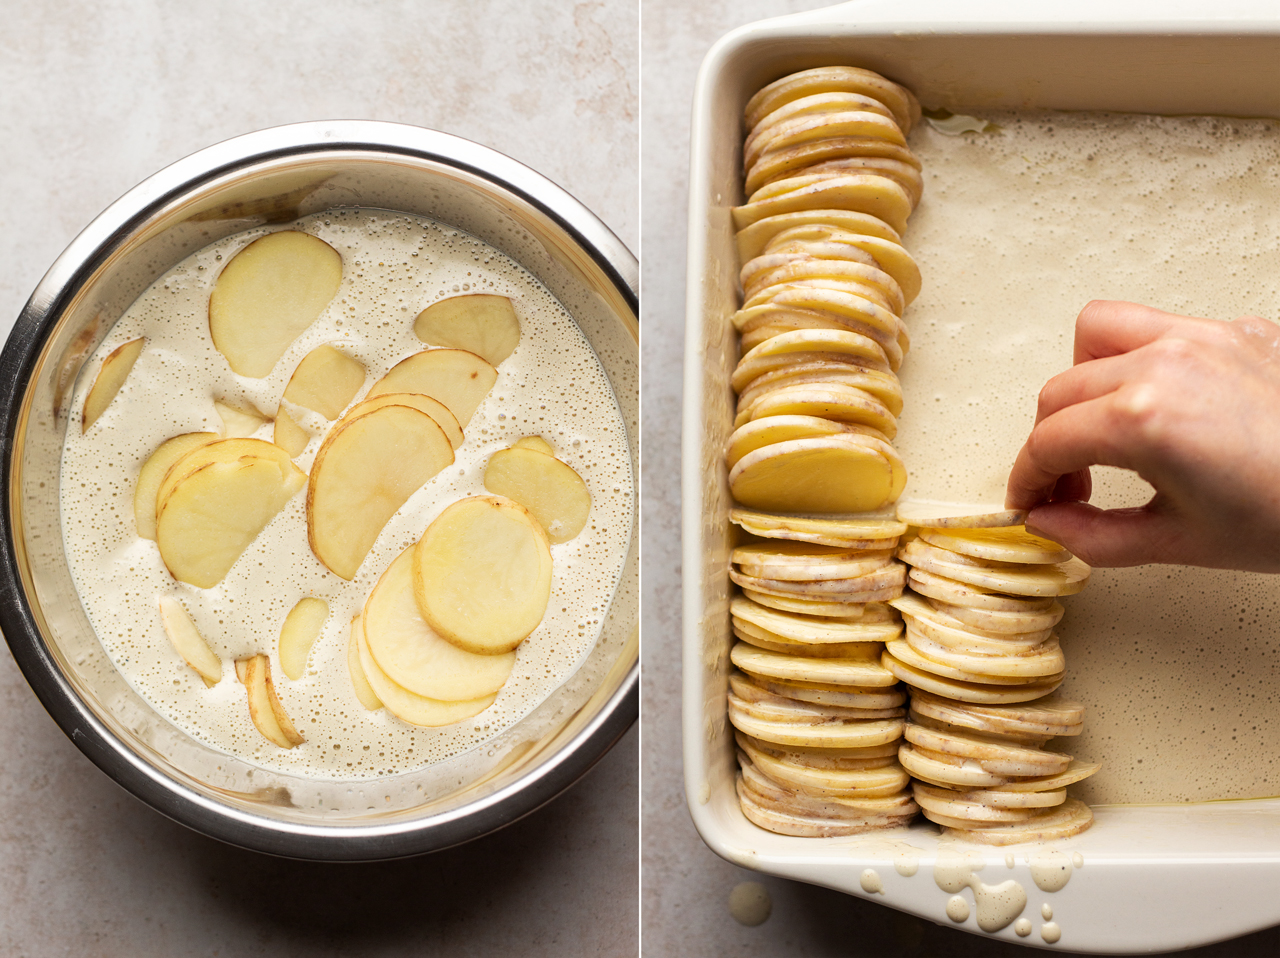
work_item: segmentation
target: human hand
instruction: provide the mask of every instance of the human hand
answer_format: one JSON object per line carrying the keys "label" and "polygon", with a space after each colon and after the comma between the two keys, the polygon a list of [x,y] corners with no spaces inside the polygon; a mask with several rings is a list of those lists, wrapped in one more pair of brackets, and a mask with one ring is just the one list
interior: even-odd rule
{"label": "human hand", "polygon": [[[1006,506],[1028,509],[1027,528],[1060,543],[1091,565],[1110,566],[1168,563],[1271,572],[1280,571],[1280,325],[1252,316],[1228,322],[1179,316],[1136,304],[1094,301],[1077,317],[1074,367],[1050,380],[1040,394],[1036,423],[1010,474]],[[1132,469],[1155,488],[1155,496],[1144,507],[1104,510],[1089,505],[1091,464]]]}

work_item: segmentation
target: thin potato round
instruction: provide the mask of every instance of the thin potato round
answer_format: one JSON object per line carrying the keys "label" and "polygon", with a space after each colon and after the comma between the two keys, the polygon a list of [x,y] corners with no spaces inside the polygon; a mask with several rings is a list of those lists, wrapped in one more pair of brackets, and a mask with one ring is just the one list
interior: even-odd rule
{"label": "thin potato round", "polygon": [[897,434],[897,419],[873,394],[846,384],[822,384],[788,385],[764,394],[745,413],[752,421],[777,415],[802,415],[871,426],[892,440]]}
{"label": "thin potato round", "polygon": [[989,529],[944,529],[922,528],[919,537],[933,546],[975,558],[1017,563],[1042,564],[1055,564],[1072,559],[1071,553],[1057,543],[1027,532],[1024,525]]}
{"label": "thin potato round", "polygon": [[991,528],[1023,525],[1026,515],[1026,510],[1009,510],[998,504],[968,504],[918,499],[907,499],[898,503],[898,519],[913,526],[936,528]]}
{"label": "thin potato round", "polygon": [[432,522],[415,548],[413,564],[415,596],[424,618],[440,635],[469,652],[494,655],[514,650],[541,622],[551,593],[552,561],[545,531],[528,510],[512,500],[495,497],[470,497],[450,505]]}
{"label": "thin potato round", "polygon": [[912,568],[908,574],[908,581],[913,591],[933,599],[978,610],[1017,613],[1030,613],[1043,612],[1052,608],[1054,604],[1053,597],[1023,597],[1005,596],[987,589],[960,582],[919,568]]}
{"label": "thin potato round", "polygon": [[344,418],[348,420],[365,413],[386,405],[401,405],[416,409],[431,417],[444,432],[452,448],[456,450],[464,440],[464,435],[456,417],[443,403],[426,395],[414,393],[383,393],[376,396],[365,399],[349,410]]}
{"label": "thin potato round", "polygon": [[394,560],[370,593],[363,611],[364,634],[375,661],[392,681],[421,696],[443,701],[460,701],[480,698],[497,692],[509,678],[516,656],[514,652],[497,655],[480,655],[466,651],[439,636],[422,617],[415,596],[413,581],[413,550],[412,545]]}
{"label": "thin potato round", "polygon": [[746,455],[764,447],[789,440],[833,436],[840,436],[878,451],[888,459],[893,454],[886,435],[873,427],[862,423],[836,422],[816,416],[778,415],[741,423],[730,437],[725,456],[727,467],[731,469]]}
{"label": "thin potato round", "polygon": [[756,221],[749,226],[739,229],[736,238],[740,261],[746,262],[760,254],[774,237],[786,230],[799,226],[817,224],[833,226],[857,233],[877,237],[890,242],[901,244],[900,232],[878,217],[855,210],[828,208],[806,210],[774,215]]}
{"label": "thin potato round", "polygon": [[896,280],[903,292],[906,301],[909,305],[919,294],[922,284],[919,268],[910,254],[900,243],[893,240],[827,223],[811,223],[791,227],[774,235],[765,246],[765,253],[795,249],[806,251],[811,256],[844,256],[849,254],[843,251],[852,248],[870,255],[881,268]]}
{"label": "thin potato round", "polygon": [[744,121],[748,129],[754,128],[763,118],[793,100],[829,91],[845,91],[859,93],[877,99],[891,110],[896,121],[905,133],[909,133],[920,117],[920,107],[914,95],[906,88],[873,71],[862,68],[841,65],[812,68],[787,75],[765,86],[750,98],[744,110]]}
{"label": "thin potato round", "polygon": [[887,650],[882,654],[881,662],[885,669],[897,679],[914,688],[918,688],[958,701],[979,704],[1001,704],[1033,701],[1047,695],[1058,688],[1062,680],[1061,676],[1039,683],[1016,685],[1000,685],[959,681],[916,668],[898,659]]}
{"label": "thin potato round", "polygon": [[900,184],[890,178],[875,174],[858,174],[815,180],[799,177],[779,181],[766,188],[771,193],[765,198],[751,201],[731,211],[735,228],[741,230],[763,219],[783,214],[836,207],[861,212],[880,219],[900,234],[904,230],[911,211],[911,198]]}
{"label": "thin potato round", "polygon": [[326,567],[344,579],[352,580],[387,522],[418,489],[454,461],[452,448],[442,428],[429,415],[404,405],[386,405],[347,419],[334,428],[315,457],[307,500],[308,540],[315,555]]}
{"label": "thin potato round", "polygon": [[578,473],[562,461],[535,449],[524,447],[513,447],[492,453],[484,473],[484,485],[489,492],[514,500],[527,508],[541,524],[552,544],[566,542],[577,536],[586,524],[591,506],[591,498],[585,483]]}
{"label": "thin potato round", "polygon": [[413,329],[419,339],[434,346],[459,348],[478,355],[496,367],[514,351],[520,339],[520,325],[511,300],[505,296],[486,294],[468,294],[448,298],[431,304],[418,315]]}
{"label": "thin potato round", "polygon": [[364,398],[369,399],[388,393],[415,393],[427,395],[444,404],[455,417],[460,427],[465,429],[475,411],[485,399],[497,378],[497,369],[483,358],[467,350],[452,348],[436,348],[421,351],[401,361],[371,388]]}
{"label": "thin potato round", "polygon": [[748,409],[759,396],[788,385],[826,383],[837,383],[859,388],[873,395],[896,417],[902,413],[903,400],[900,382],[892,373],[866,369],[846,363],[800,363],[759,376],[739,393],[738,410]]}
{"label": "thin potato round", "polygon": [[767,373],[802,363],[817,361],[842,362],[886,372],[890,369],[883,348],[874,339],[852,332],[826,329],[796,331],[775,337],[744,355],[736,366],[731,378],[731,384],[736,391],[741,392],[756,378]]}
{"label": "thin potato round", "polygon": [[891,503],[900,493],[906,477],[896,475],[892,463],[879,451],[833,436],[792,440],[774,444],[747,454],[730,470],[729,485],[735,499],[744,506],[763,510],[829,513],[856,513],[873,511]]}
{"label": "thin potato round", "polygon": [[470,700],[456,701],[441,701],[418,695],[393,682],[379,667],[370,650],[362,628],[356,634],[361,667],[367,681],[375,696],[397,717],[410,724],[428,727],[437,727],[457,723],[482,712],[496,700],[496,693]]}
{"label": "thin potato round", "polygon": [[139,536],[154,541],[156,534],[156,518],[159,488],[170,468],[190,451],[220,439],[216,433],[199,432],[180,435],[170,438],[160,445],[142,465],[135,488],[134,505],[135,525]]}

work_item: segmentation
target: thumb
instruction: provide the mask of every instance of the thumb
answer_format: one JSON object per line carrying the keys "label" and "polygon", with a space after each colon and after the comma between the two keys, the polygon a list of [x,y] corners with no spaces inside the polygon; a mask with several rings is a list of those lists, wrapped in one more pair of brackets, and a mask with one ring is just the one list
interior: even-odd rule
{"label": "thumb", "polygon": [[1082,501],[1051,503],[1031,509],[1025,523],[1029,531],[1059,543],[1091,566],[1118,567],[1177,561],[1175,544],[1179,536],[1173,517],[1145,506],[1137,508],[1102,510]]}

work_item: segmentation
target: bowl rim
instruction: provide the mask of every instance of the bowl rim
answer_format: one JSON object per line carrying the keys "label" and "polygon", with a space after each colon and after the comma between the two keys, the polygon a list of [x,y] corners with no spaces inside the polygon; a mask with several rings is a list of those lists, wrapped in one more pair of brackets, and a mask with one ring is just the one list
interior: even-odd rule
{"label": "bowl rim", "polygon": [[153,213],[185,193],[242,168],[277,159],[354,151],[429,161],[467,173],[514,196],[551,220],[581,247],[611,282],[634,316],[638,317],[639,262],[615,234],[577,199],[544,176],[508,156],[457,136],[406,124],[364,120],[332,120],[286,124],[234,137],[190,154],[146,178],[97,215],[54,261],[24,306],[0,354],[0,414],[5,455],[0,457],[0,481],[8,492],[6,507],[0,511],[0,628],[22,673],[47,711],[85,756],[135,797],[172,820],[228,844],[289,858],[322,861],[370,861],[406,857],[451,847],[495,831],[535,811],[580,779],[638,719],[638,654],[615,690],[557,752],[504,787],[427,818],[368,824],[306,824],[267,817],[216,800],[165,774],[118,739],[82,700],[59,667],[41,633],[26,594],[15,536],[14,511],[19,493],[13,486],[20,416],[28,382],[50,330],[79,287],[98,269],[113,247]]}

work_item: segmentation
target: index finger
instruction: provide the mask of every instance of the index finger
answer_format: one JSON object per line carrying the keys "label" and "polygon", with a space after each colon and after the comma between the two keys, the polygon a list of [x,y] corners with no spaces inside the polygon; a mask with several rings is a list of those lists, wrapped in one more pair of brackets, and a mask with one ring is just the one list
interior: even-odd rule
{"label": "index finger", "polygon": [[1196,325],[1214,321],[1182,316],[1139,304],[1120,301],[1092,301],[1086,305],[1077,318],[1076,325],[1073,363],[1079,364],[1092,360],[1126,353],[1152,342],[1179,326]]}

